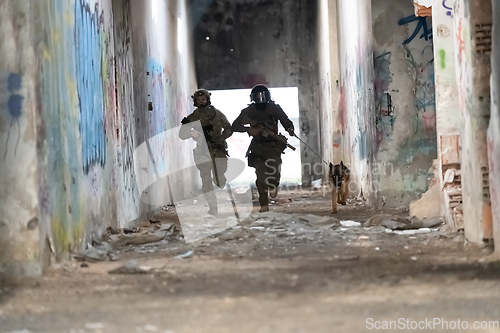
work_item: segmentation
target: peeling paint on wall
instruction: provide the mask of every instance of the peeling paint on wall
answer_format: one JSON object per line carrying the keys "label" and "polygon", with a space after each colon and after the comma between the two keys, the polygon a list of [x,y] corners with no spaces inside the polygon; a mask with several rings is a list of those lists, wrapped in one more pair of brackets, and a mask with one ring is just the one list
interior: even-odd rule
{"label": "peeling paint on wall", "polygon": [[398,1],[379,1],[373,0],[372,4],[374,27],[374,77],[376,136],[376,154],[375,163],[394,166],[395,172],[376,179],[380,186],[378,206],[386,205],[399,206],[404,205],[417,198],[419,194],[425,192],[428,186],[425,180],[429,177],[429,170],[432,165],[432,161],[437,155],[436,118],[434,72],[433,35],[429,18],[415,16],[412,4]]}

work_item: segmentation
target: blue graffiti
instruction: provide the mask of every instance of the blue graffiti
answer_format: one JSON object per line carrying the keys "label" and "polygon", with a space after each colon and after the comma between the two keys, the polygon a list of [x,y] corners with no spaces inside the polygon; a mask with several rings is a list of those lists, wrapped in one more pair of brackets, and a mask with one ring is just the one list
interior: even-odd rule
{"label": "blue graffiti", "polygon": [[99,28],[100,20],[97,6],[92,14],[88,4],[84,5],[81,0],[77,0],[75,7],[75,18],[76,68],[76,72],[78,92],[80,107],[80,129],[82,140],[82,156],[83,170],[87,175],[90,166],[98,164],[104,166],[106,158],[106,145],[105,128],[103,83],[101,75],[101,33]]}
{"label": "blue graffiti", "polygon": [[17,125],[18,135],[15,146],[14,151],[14,156],[16,156],[18,146],[21,134],[21,130],[19,120],[22,114],[23,110],[23,102],[25,98],[21,93],[22,83],[22,76],[16,73],[8,73],[7,82],[8,97],[7,104],[7,110],[11,120],[7,136],[5,150],[3,157],[5,161],[7,156],[8,150],[8,146],[10,138],[11,130],[14,125]]}
{"label": "blue graffiti", "polygon": [[410,24],[409,23],[416,21],[418,21],[417,26],[411,36],[403,42],[404,45],[408,44],[414,40],[423,28],[423,34],[419,37],[421,38],[425,38],[426,42],[427,41],[433,38],[432,33],[432,29],[428,27],[426,18],[424,17],[418,17],[413,14],[413,15],[404,18],[398,21],[399,26]]}
{"label": "blue graffiti", "polygon": [[10,114],[13,118],[17,120],[21,115],[22,113],[22,102],[24,98],[23,96],[16,94],[12,95],[11,95],[8,101],[8,109]]}
{"label": "blue graffiti", "polygon": [[21,89],[22,83],[22,79],[21,75],[14,73],[10,73],[7,81],[9,93],[13,93]]}
{"label": "blue graffiti", "polygon": [[446,16],[449,16],[453,18],[453,14],[452,12],[453,8],[447,6],[446,4],[446,0],[443,0],[442,5],[444,8],[448,10],[446,14],[448,15]]}
{"label": "blue graffiti", "polygon": [[169,102],[166,97],[164,88],[165,80],[163,72],[163,67],[159,62],[152,58],[149,58],[147,62],[148,76],[148,93],[150,95],[148,101],[152,103],[153,107],[152,113],[150,119],[150,135],[151,137],[160,133],[166,130],[167,120],[167,115],[165,111],[168,107],[167,103]]}

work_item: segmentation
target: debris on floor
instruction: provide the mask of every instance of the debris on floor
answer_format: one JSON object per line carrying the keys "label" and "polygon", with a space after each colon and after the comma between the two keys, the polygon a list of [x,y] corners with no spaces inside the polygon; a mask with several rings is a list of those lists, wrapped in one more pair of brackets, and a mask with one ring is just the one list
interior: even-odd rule
{"label": "debris on floor", "polygon": [[255,236],[254,232],[250,229],[246,227],[242,226],[237,226],[233,228],[232,228],[221,233],[218,237],[220,240],[227,241],[236,239],[247,238],[255,237]]}
{"label": "debris on floor", "polygon": [[434,228],[444,223],[441,217],[425,219],[421,220],[414,216],[410,217],[402,217],[394,215],[388,214],[379,214],[370,218],[365,222],[364,227],[383,226],[389,229],[394,230],[423,229],[421,228]]}
{"label": "debris on floor", "polygon": [[176,256],[176,258],[180,259],[187,258],[191,258],[194,253],[194,251],[192,250],[189,251],[183,254]]}
{"label": "debris on floor", "polygon": [[88,248],[82,251],[78,254],[73,257],[80,261],[88,261],[90,262],[103,261],[107,259],[109,254],[112,252],[112,248],[110,244],[106,242],[95,242],[94,245],[88,244]]}
{"label": "debris on floor", "polygon": [[145,274],[150,272],[151,268],[150,267],[140,266],[136,260],[128,260],[124,265],[112,270],[107,273],[112,274]]}

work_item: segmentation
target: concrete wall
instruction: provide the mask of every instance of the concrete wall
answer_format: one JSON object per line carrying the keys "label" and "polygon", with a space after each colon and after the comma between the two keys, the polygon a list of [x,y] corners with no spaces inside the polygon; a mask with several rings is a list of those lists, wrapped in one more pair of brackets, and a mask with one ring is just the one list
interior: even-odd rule
{"label": "concrete wall", "polygon": [[[208,1],[193,0],[191,7],[191,12],[194,19],[194,30],[193,39],[195,47],[197,77],[199,85],[207,89],[221,89],[250,88],[257,84],[265,84],[269,87],[298,87],[299,93],[300,128],[302,137],[315,151],[320,151],[320,128],[318,62],[318,50],[317,43],[318,33],[317,19],[319,2],[314,0],[302,1],[278,0],[274,1],[254,0],[225,1],[221,0]],[[315,172],[313,167],[315,163],[321,163],[319,158],[304,147],[300,147],[303,167],[302,177],[304,184],[321,177],[321,172]]]}
{"label": "concrete wall", "polygon": [[462,153],[461,157],[463,201],[465,232],[466,237],[473,242],[481,242],[484,238],[492,238],[492,223],[490,195],[489,186],[487,140],[487,130],[491,111],[490,100],[490,54],[486,52],[483,46],[477,43],[479,37],[484,35],[483,30],[491,26],[492,21],[491,12],[491,2],[484,0],[455,0],[454,5],[455,49],[457,69],[457,76],[458,94],[461,112],[461,131]]}
{"label": "concrete wall", "polygon": [[[194,76],[190,70],[192,59],[187,41],[187,18],[182,26],[176,18],[187,14],[184,1],[150,1],[138,2],[122,0],[63,0],[49,1],[7,0],[0,2],[0,50],[3,55],[0,60],[0,146],[1,162],[0,183],[11,190],[0,193],[0,275],[38,275],[47,263],[51,249],[58,258],[65,258],[72,252],[81,250],[85,243],[100,236],[107,226],[127,225],[151,207],[141,206],[132,159],[133,150],[150,136],[175,126],[188,111],[188,97],[194,86]],[[180,43],[186,48],[181,55],[177,50],[177,26],[184,29]],[[152,116],[147,109],[146,96],[153,103],[155,112]],[[187,180],[184,185],[187,189],[196,183]],[[164,143],[171,149],[176,143]],[[130,25],[145,26],[142,30]]]}
{"label": "concrete wall", "polygon": [[418,18],[414,16],[414,7],[411,1],[387,0],[372,0],[375,104],[376,142],[376,167],[373,171],[380,193],[376,207],[407,205],[428,189],[429,170],[432,166],[432,161],[437,157],[435,92],[434,81],[434,59],[431,22],[430,18]]}
{"label": "concrete wall", "polygon": [[372,187],[372,171],[375,148],[375,124],[373,98],[373,59],[372,46],[373,42],[372,29],[372,14],[371,1],[365,0],[354,1],[350,0],[341,0],[339,4],[341,58],[341,73],[339,111],[343,139],[344,161],[351,170],[353,177],[351,189],[351,194],[363,194],[372,205],[375,201],[376,193]]}
{"label": "concrete wall", "polygon": [[495,242],[495,252],[500,253],[500,163],[500,74],[500,4],[495,0],[492,1],[493,17],[493,44],[491,60],[491,69],[492,73],[491,84],[491,117],[488,132],[489,177],[490,183],[490,189],[491,203],[493,222],[493,234]]}
{"label": "concrete wall", "polygon": [[[456,175],[457,181],[449,185],[445,184],[443,176],[448,169],[460,170],[460,104],[457,98],[458,90],[456,76],[454,36],[453,11],[453,1],[449,0],[445,1],[435,0],[432,10],[434,52],[435,63],[434,61],[436,89],[436,120],[438,157],[438,175],[440,189],[450,186],[456,189],[460,189],[459,182],[460,176]],[[463,228],[463,210],[459,204],[460,200],[448,195],[446,190],[441,192],[441,214],[446,217],[448,225],[458,228]],[[454,199],[457,203],[451,203]],[[450,204],[457,207],[450,207]]]}

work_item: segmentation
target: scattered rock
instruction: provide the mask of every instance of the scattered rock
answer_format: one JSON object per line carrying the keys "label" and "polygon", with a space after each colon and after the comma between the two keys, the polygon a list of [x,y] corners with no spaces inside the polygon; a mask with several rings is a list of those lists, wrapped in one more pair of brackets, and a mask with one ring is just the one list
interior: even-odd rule
{"label": "scattered rock", "polygon": [[138,261],[132,260],[130,260],[125,263],[125,265],[117,268],[108,272],[110,274],[144,274],[148,273],[151,269],[148,267],[140,267],[137,262]]}
{"label": "scattered rock", "polygon": [[250,229],[246,227],[240,226],[242,227],[235,227],[224,232],[219,236],[217,237],[221,240],[226,241],[243,238],[248,238],[255,237],[255,233]]}
{"label": "scattered rock", "polygon": [[143,220],[139,222],[137,226],[140,228],[149,228],[151,225],[150,221],[144,220]]}
{"label": "scattered rock", "polygon": [[108,234],[112,235],[116,235],[121,234],[121,230],[113,227],[108,227],[106,230]]}
{"label": "scattered rock", "polygon": [[379,214],[372,217],[365,222],[364,227],[383,226],[389,229],[394,230],[406,230],[413,229],[432,228],[441,225],[443,222],[442,218],[438,217],[421,220],[414,216],[406,218],[401,217],[389,214]]}
{"label": "scattered rock", "polygon": [[121,237],[112,236],[113,241],[112,244],[113,247],[119,247],[127,245],[140,245],[150,243],[154,243],[159,241],[166,237],[167,231],[163,230],[159,230],[151,233],[147,231],[142,233],[125,234],[120,236]]}
{"label": "scattered rock", "polygon": [[347,220],[345,221],[340,221],[340,224],[344,227],[360,227],[361,225],[361,223],[355,221]]}
{"label": "scattered rock", "polygon": [[97,243],[93,246],[89,244],[87,249],[84,250],[80,253],[74,256],[75,259],[82,261],[87,261],[91,262],[102,261],[106,260],[107,256],[111,252],[112,248],[109,243],[105,242],[100,242],[102,243]]}

